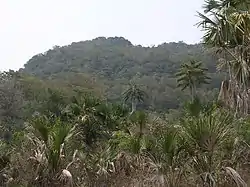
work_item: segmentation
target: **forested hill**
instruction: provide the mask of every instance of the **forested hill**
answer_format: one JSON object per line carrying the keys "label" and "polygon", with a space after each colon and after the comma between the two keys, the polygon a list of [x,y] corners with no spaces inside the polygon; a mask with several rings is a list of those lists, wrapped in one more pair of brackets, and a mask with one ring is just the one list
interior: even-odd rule
{"label": "forested hill", "polygon": [[68,82],[77,85],[77,82],[85,81],[86,76],[92,80],[98,82],[104,92],[106,97],[110,100],[119,100],[123,91],[130,80],[134,79],[139,84],[143,85],[145,90],[149,96],[147,100],[144,104],[145,107],[153,109],[162,109],[177,108],[187,95],[187,94],[176,87],[176,81],[175,74],[182,63],[192,59],[201,60],[207,68],[212,79],[211,84],[206,87],[200,89],[200,93],[210,95],[214,88],[218,88],[224,76],[216,71],[216,62],[217,60],[213,54],[200,44],[189,45],[182,42],[174,43],[165,43],[156,47],[149,47],[135,46],[129,41],[121,37],[114,37],[110,38],[100,37],[90,41],[75,42],[70,45],[61,47],[56,46],[44,53],[36,55],[29,60],[21,71],[46,79],[55,79]]}

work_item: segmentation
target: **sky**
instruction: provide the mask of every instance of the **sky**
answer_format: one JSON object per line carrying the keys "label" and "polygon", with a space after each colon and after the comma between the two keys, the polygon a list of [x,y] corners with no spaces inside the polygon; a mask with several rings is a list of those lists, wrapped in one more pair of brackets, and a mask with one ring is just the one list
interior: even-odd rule
{"label": "sky", "polygon": [[1,54],[0,71],[12,69],[17,70],[23,66],[32,56],[46,51],[56,45],[60,46],[67,45],[73,42],[89,40],[102,36],[108,37],[121,36],[127,39],[136,45],[141,45],[146,46],[157,45],[166,42],[174,42],[183,41],[187,43],[197,43],[201,40],[202,34],[200,30],[195,25],[199,20],[196,11],[200,11],[204,0],[0,0],[0,48]]}

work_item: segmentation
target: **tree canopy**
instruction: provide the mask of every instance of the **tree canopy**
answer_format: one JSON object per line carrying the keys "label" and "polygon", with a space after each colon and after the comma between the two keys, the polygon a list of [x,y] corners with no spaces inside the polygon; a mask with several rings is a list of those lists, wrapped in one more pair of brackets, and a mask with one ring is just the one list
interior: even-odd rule
{"label": "tree canopy", "polygon": [[75,42],[67,46],[55,47],[42,54],[36,55],[30,59],[20,71],[45,79],[54,80],[68,84],[75,88],[84,85],[84,87],[91,88],[90,84],[99,84],[94,89],[100,93],[105,93],[104,96],[110,101],[119,101],[123,92],[131,80],[139,84],[144,86],[143,90],[150,96],[144,102],[138,105],[138,107],[163,111],[179,107],[184,99],[187,98],[188,91],[183,92],[176,85],[177,80],[175,75],[178,71],[182,63],[192,59],[202,62],[208,70],[208,76],[212,77],[211,84],[198,89],[199,94],[209,93],[207,89],[214,93],[220,86],[221,81],[224,77],[223,73],[218,74],[216,68],[217,57],[214,55],[212,50],[208,50],[201,44],[188,45],[182,42],[174,43],[174,42],[162,44],[156,47],[149,47],[135,46],[129,41],[121,37],[116,37],[110,38],[100,37],[90,41]]}
{"label": "tree canopy", "polygon": [[[102,37],[61,47],[57,46],[42,54],[36,55],[26,63],[24,69],[0,73],[0,186],[35,186],[39,187],[50,186],[56,187],[91,186],[128,186],[195,187],[199,186],[208,187],[245,187],[249,185],[250,142],[249,77],[250,73],[249,62],[249,45],[250,25],[248,1],[232,0],[205,0],[204,14],[198,13],[201,18],[200,26],[205,29],[204,42],[207,46],[201,44],[189,45],[182,42],[174,43],[167,43],[154,47],[136,46],[122,37],[106,38]],[[217,92],[221,83],[219,98]]]}

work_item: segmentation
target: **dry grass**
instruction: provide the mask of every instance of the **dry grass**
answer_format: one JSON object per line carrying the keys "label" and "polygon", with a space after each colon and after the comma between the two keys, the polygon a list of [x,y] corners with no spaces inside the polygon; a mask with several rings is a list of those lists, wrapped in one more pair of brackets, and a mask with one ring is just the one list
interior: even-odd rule
{"label": "dry grass", "polygon": [[[17,185],[22,186],[36,186],[41,187],[45,186],[66,187],[80,186],[93,187],[105,186],[110,187],[173,187],[167,185],[166,181],[168,180],[167,175],[159,175],[158,171],[151,168],[147,158],[143,158],[140,160],[140,164],[130,163],[128,159],[122,154],[117,157],[115,164],[116,169],[105,177],[99,176],[95,172],[90,170],[91,167],[87,166],[87,161],[76,159],[72,163],[72,157],[65,159],[63,165],[68,166],[67,169],[62,169],[60,173],[56,173],[54,176],[42,175],[43,179],[38,183],[36,178],[37,166],[38,162],[28,158],[29,156],[35,154],[31,151],[27,152],[19,153],[12,157],[10,167],[6,171],[5,175],[1,175],[6,177],[1,186],[13,186]],[[239,173],[230,167],[225,167],[224,170],[223,183],[216,186],[221,187],[245,187],[250,185],[250,180],[248,177],[250,174],[249,169],[239,172]],[[181,177],[178,186],[181,187],[197,187],[198,182],[194,179],[198,177],[193,173],[186,173],[186,176]],[[73,157],[77,158],[77,154]],[[200,184],[199,186],[204,186]]]}

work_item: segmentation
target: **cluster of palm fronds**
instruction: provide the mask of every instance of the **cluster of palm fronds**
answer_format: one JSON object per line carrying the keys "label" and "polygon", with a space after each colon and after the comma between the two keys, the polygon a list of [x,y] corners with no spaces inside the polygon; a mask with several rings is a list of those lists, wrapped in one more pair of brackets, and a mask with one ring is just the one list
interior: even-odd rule
{"label": "cluster of palm fronds", "polygon": [[187,104],[181,118],[177,121],[167,122],[159,118],[141,111],[136,111],[132,114],[122,106],[105,104],[91,97],[73,98],[71,104],[62,111],[59,117],[53,115],[47,116],[38,114],[28,121],[24,130],[15,134],[11,142],[1,141],[0,181],[3,186],[97,186],[167,186],[171,187],[186,186],[243,186],[247,185],[248,166],[250,149],[248,144],[249,140],[250,121],[246,119],[241,120],[233,118],[230,112],[221,108],[214,103],[205,105],[197,99]]}
{"label": "cluster of palm fronds", "polygon": [[224,54],[221,66],[225,64],[229,72],[229,80],[224,82],[220,96],[227,107],[222,107],[215,102],[207,103],[202,103],[195,91],[201,84],[208,83],[208,78],[205,73],[206,69],[202,67],[200,62],[192,61],[183,65],[179,73],[177,73],[179,86],[184,89],[189,88],[192,98],[185,106],[178,117],[171,120],[142,111],[137,111],[137,104],[146,97],[146,93],[133,83],[124,94],[124,102],[131,102],[131,113],[126,107],[101,101],[93,97],[78,95],[72,98],[68,105],[59,105],[57,100],[62,100],[52,93],[45,112],[41,114],[37,113],[25,123],[25,129],[19,130],[11,138],[0,140],[0,186],[61,186],[153,186],[180,187],[189,186],[220,187],[231,186],[244,187],[249,184],[250,122],[249,118],[244,115],[235,115],[235,113],[248,114],[249,65],[250,17],[248,12],[250,3],[246,0],[207,0],[205,8],[205,14],[199,14],[203,20],[200,24],[205,30],[205,42],[221,50]]}
{"label": "cluster of palm fronds", "polygon": [[225,84],[223,83],[221,91],[220,98],[226,105],[233,109],[238,113],[243,114],[249,114],[249,88],[250,66],[249,57],[250,52],[249,48],[250,40],[250,4],[249,0],[207,0],[204,6],[204,14],[198,13],[202,20],[199,24],[205,32],[204,41],[208,45],[216,48],[221,55],[221,59],[218,67],[219,69],[226,68],[228,71],[229,77]]}

